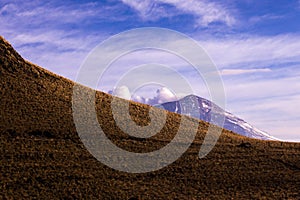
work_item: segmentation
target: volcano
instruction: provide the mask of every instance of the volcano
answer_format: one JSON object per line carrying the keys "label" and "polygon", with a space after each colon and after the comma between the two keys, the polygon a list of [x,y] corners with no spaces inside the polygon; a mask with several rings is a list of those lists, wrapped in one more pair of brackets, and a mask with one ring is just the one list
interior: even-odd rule
{"label": "volcano", "polygon": [[238,134],[252,138],[255,138],[265,140],[279,140],[276,138],[271,136],[267,133],[256,128],[248,123],[242,119],[224,110],[212,102],[208,100],[198,96],[194,95],[189,95],[177,101],[167,102],[162,104],[154,105],[156,107],[164,109],[173,112],[190,116],[211,123],[218,125],[211,119],[215,115],[222,117],[224,120],[223,128],[234,132]]}

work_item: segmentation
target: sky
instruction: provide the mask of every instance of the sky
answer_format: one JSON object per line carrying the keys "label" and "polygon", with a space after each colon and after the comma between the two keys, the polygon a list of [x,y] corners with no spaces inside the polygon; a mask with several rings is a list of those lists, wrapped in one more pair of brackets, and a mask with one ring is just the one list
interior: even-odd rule
{"label": "sky", "polygon": [[[217,67],[222,77],[226,95],[226,105],[225,109],[271,135],[280,139],[300,142],[300,25],[300,0],[280,0],[276,1],[266,0],[217,0],[213,1],[201,0],[119,0],[95,1],[67,0],[63,1],[55,0],[46,2],[35,0],[0,0],[0,34],[5,37],[24,58],[62,76],[75,80],[81,65],[92,50],[102,42],[112,36],[121,32],[136,28],[149,27],[158,27],[171,29],[185,34],[199,43],[207,53]],[[122,57],[114,63],[116,67],[107,73],[106,80],[97,88],[107,92],[114,86],[112,82],[120,76],[121,71],[125,72],[131,66],[141,65],[151,61],[160,62],[164,65],[174,65],[177,70],[184,71],[185,78],[189,80],[193,86],[198,86],[194,94],[210,99],[203,80],[195,80],[185,64],[173,55],[155,50],[146,50],[133,53],[127,56]],[[174,98],[172,94],[172,88],[164,88],[162,84],[154,87],[146,86],[139,91],[139,98],[158,98],[164,101]],[[117,88],[118,92],[127,91],[126,87]]]}

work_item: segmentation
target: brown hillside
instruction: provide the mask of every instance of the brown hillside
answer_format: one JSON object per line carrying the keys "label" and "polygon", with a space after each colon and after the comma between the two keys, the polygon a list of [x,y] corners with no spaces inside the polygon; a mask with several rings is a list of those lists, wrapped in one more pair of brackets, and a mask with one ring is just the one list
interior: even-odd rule
{"label": "brown hillside", "polygon": [[[214,149],[203,159],[198,158],[199,149],[208,127],[207,123],[199,121],[199,128],[195,140],[186,153],[179,159],[169,166],[154,172],[139,174],[133,174],[122,172],[112,169],[97,161],[85,148],[80,140],[75,128],[72,115],[72,96],[73,82],[54,74],[23,59],[11,46],[7,41],[0,37],[0,93],[1,97],[0,110],[0,199],[28,199],[32,198],[45,199],[172,199],[285,199],[299,199],[300,193],[300,143],[287,143],[271,141],[262,141],[243,137],[224,130]],[[163,129],[156,135],[148,139],[138,139],[124,134],[115,124],[110,108],[111,96],[101,92],[97,92],[96,101],[99,123],[109,138],[117,145],[129,151],[138,152],[149,152],[165,146],[175,135],[179,126],[181,116],[173,113],[167,113],[167,122]],[[136,123],[142,125],[149,123],[149,118],[148,114],[149,106],[131,102],[130,108],[131,116]]]}

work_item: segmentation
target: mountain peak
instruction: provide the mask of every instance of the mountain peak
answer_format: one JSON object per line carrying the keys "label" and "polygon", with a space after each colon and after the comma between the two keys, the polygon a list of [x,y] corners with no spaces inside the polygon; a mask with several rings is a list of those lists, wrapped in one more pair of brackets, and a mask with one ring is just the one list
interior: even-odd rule
{"label": "mountain peak", "polygon": [[224,128],[244,136],[266,140],[279,140],[271,136],[265,132],[258,129],[249,124],[243,120],[224,110],[211,101],[201,97],[192,94],[185,97],[177,101],[169,102],[154,106],[173,112],[190,116],[211,123],[215,123],[212,119],[213,116],[218,116],[224,119],[223,129]]}

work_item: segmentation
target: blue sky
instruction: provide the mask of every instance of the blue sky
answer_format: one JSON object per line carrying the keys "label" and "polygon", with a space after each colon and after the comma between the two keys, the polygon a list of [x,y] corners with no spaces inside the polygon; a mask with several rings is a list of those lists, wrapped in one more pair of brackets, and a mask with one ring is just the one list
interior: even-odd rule
{"label": "blue sky", "polygon": [[[133,28],[148,27],[160,27],[172,29],[186,34],[197,41],[206,51],[219,69],[223,79],[227,100],[226,109],[259,128],[278,138],[293,141],[300,141],[300,25],[300,0],[261,1],[257,0],[229,0],[217,1],[195,0],[151,0],[137,1],[132,0],[90,1],[69,0],[63,1],[56,0],[47,2],[34,0],[28,1],[1,0],[0,5],[0,33],[27,59],[54,72],[71,79],[75,80],[80,66],[90,51],[101,42],[111,36]],[[134,54],[123,60],[123,64],[134,64],[141,58],[140,54]],[[197,94],[208,98],[200,88]],[[109,90],[110,84],[99,89]],[[116,72],[112,71],[109,77],[117,76]],[[153,59],[150,55],[150,58],[143,58],[144,62]],[[170,58],[166,59],[172,63],[177,59]]]}

